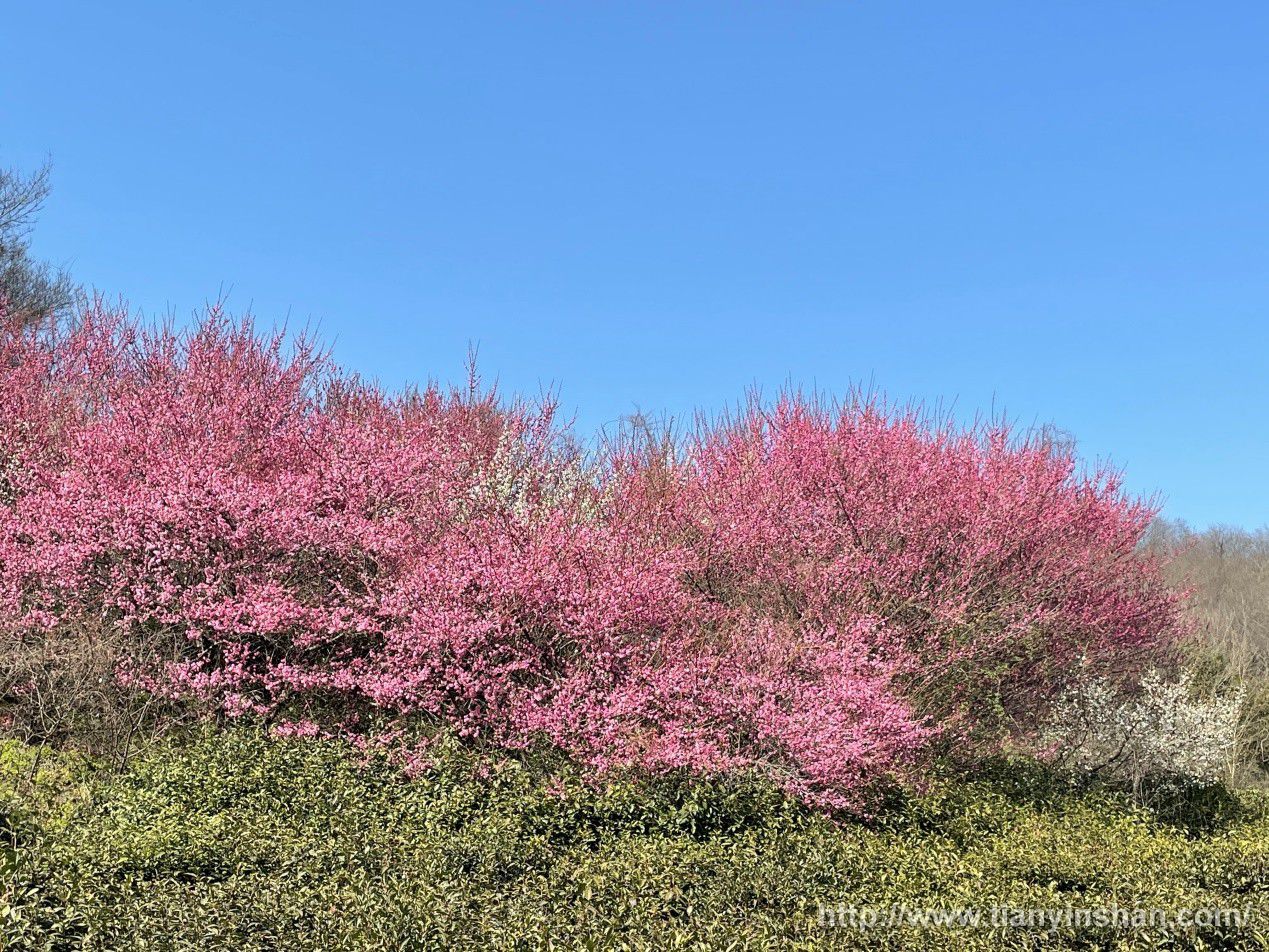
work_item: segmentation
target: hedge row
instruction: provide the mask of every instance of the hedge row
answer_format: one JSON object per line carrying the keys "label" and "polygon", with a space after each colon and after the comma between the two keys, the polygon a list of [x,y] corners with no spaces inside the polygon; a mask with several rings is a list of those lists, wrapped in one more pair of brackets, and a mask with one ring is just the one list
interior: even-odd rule
{"label": "hedge row", "polygon": [[[1175,800],[1170,815],[1142,813],[1111,792],[1075,789],[1025,763],[1000,764],[993,775],[935,781],[922,796],[891,804],[870,822],[833,823],[759,780],[628,782],[613,778],[596,787],[566,763],[481,753],[441,743],[426,770],[407,780],[398,768],[334,742],[279,740],[242,728],[164,743],[120,774],[10,743],[3,755],[7,831],[0,913],[7,949],[557,949],[1066,948],[1263,948],[1269,925],[1269,812],[1255,795],[1208,792]],[[819,904],[865,907],[1232,907],[1252,909],[1252,928],[1214,927],[1196,932],[1070,928],[1053,932],[957,930],[826,928],[819,919]]]}

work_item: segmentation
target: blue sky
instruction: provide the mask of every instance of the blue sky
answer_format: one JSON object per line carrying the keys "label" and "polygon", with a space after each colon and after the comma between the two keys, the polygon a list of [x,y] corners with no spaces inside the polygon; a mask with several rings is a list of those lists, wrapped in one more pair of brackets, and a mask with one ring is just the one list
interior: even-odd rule
{"label": "blue sky", "polygon": [[940,400],[965,417],[993,410],[1070,430],[1085,456],[1122,466],[1133,491],[1162,494],[1166,513],[1195,523],[1269,524],[1269,55],[1269,6],[1256,3],[233,3],[40,3],[10,5],[0,37],[0,164],[30,168],[51,156],[56,189],[36,235],[36,251],[151,315],[186,314],[227,288],[230,306],[268,321],[315,322],[341,362],[389,384],[460,377],[469,343],[478,343],[482,370],[513,392],[556,386],[586,432],[634,411],[677,414],[721,408],[755,385],[771,391],[787,380],[832,392],[870,381],[896,399]]}

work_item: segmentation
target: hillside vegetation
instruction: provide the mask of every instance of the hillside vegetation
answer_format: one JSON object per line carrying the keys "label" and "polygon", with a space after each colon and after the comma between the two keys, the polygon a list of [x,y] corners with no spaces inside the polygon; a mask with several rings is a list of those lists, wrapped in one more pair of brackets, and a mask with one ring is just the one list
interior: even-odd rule
{"label": "hillside vegetation", "polygon": [[1258,947],[1269,838],[1260,786],[1266,754],[1263,546],[1251,536],[1195,536],[1124,493],[1114,472],[1084,470],[1067,444],[993,424],[967,427],[857,395],[835,404],[789,392],[678,434],[636,429],[588,444],[557,421],[554,406],[505,400],[478,384],[388,394],[342,371],[310,343],[262,333],[213,309],[186,333],[144,325],[98,302],[54,325],[0,311],[0,722],[6,734],[0,920],[7,948],[682,948],[945,947],[947,929],[840,927],[819,912],[857,907],[1242,909],[1238,924],[956,930],[955,947]]}

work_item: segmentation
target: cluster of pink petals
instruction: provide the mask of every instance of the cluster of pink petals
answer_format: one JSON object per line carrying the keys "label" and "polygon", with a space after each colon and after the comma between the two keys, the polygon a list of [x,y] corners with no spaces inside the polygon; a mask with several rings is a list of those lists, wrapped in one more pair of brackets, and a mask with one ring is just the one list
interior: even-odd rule
{"label": "cluster of pink petals", "polygon": [[52,336],[6,327],[0,334],[0,604],[6,638],[93,618],[124,627],[154,652],[121,662],[121,676],[157,692],[200,700],[228,714],[272,717],[288,733],[314,737],[335,725],[436,723],[511,749],[550,743],[598,769],[765,771],[806,802],[849,810],[880,782],[911,776],[936,741],[969,737],[992,717],[1024,729],[1028,713],[1059,688],[1077,660],[1111,666],[1160,649],[1179,630],[1175,600],[1135,547],[1152,514],[1104,474],[1080,475],[1068,454],[994,430],[955,431],[861,400],[833,410],[790,395],[771,407],[756,402],[679,445],[607,446],[598,459],[582,460],[545,407],[506,404],[478,389],[387,394],[339,372],[306,342],[291,346],[213,311],[190,333],[146,328],[98,303],[73,328]]}

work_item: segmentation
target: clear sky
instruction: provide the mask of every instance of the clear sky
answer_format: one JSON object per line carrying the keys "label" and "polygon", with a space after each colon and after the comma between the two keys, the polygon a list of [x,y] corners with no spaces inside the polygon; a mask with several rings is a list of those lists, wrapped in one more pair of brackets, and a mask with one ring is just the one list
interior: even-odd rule
{"label": "clear sky", "polygon": [[316,322],[341,363],[388,383],[460,377],[468,343],[478,343],[482,370],[516,392],[556,386],[584,432],[628,414],[717,410],[756,384],[769,392],[788,380],[833,392],[869,380],[896,399],[943,400],[964,416],[1000,410],[1025,423],[1050,422],[1075,434],[1084,455],[1122,466],[1134,491],[1161,493],[1169,516],[1254,527],[1269,523],[1269,11],[1265,3],[680,2],[350,3],[60,3],[7,4],[0,25],[0,164],[30,168],[51,157],[55,190],[35,239],[38,254],[69,264],[77,278],[153,314],[185,315],[220,291],[264,321]]}

